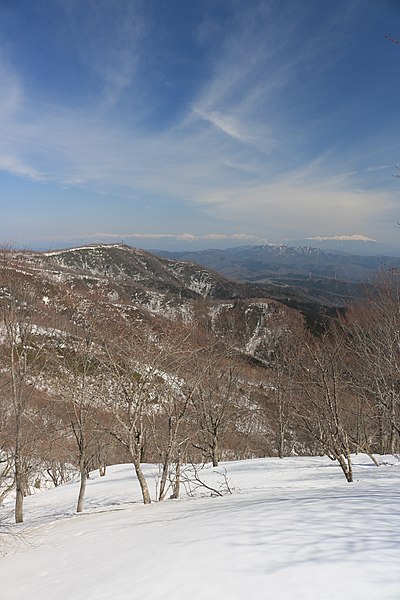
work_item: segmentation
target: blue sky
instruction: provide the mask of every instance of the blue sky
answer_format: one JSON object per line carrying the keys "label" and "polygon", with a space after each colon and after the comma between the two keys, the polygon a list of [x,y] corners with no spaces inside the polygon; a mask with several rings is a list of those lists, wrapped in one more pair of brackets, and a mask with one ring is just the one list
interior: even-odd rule
{"label": "blue sky", "polygon": [[213,247],[320,236],[361,235],[400,246],[400,181],[393,176],[400,161],[400,46],[384,37],[400,38],[400,2],[394,0],[129,0],[0,0],[0,240],[14,242],[17,246],[46,248],[95,241],[124,241],[144,248]]}

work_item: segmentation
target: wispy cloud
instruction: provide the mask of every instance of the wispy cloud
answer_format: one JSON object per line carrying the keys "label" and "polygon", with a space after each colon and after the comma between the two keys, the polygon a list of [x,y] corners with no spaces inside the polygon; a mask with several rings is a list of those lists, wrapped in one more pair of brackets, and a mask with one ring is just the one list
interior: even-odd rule
{"label": "wispy cloud", "polygon": [[134,82],[137,68],[144,46],[145,26],[140,8],[142,4],[137,0],[120,0],[116,3],[111,3],[107,0],[86,0],[84,7],[78,2],[60,2],[60,7],[65,16],[65,22],[60,29],[70,45],[70,50],[86,70],[89,76],[93,81],[97,80],[98,90],[97,98],[93,98],[96,108],[104,111],[112,109]]}
{"label": "wispy cloud", "polygon": [[3,171],[20,177],[24,177],[36,182],[42,182],[46,181],[45,177],[38,171],[30,166],[24,163],[20,160],[12,156],[4,156],[0,154],[0,172]]}
{"label": "wispy cloud", "polygon": [[215,111],[210,113],[205,112],[197,108],[194,108],[193,112],[202,119],[210,123],[218,129],[227,135],[231,137],[240,141],[246,141],[244,136],[239,132],[237,126],[234,121],[231,117],[222,115]]}
{"label": "wispy cloud", "polygon": [[377,165],[375,166],[369,166],[367,169],[368,172],[373,172],[382,171],[387,169],[391,167],[391,165]]}
{"label": "wispy cloud", "polygon": [[69,241],[81,240],[83,236],[84,238],[93,241],[116,240],[137,240],[141,241],[146,240],[150,241],[155,240],[174,240],[182,242],[213,241],[226,241],[249,242],[265,242],[265,238],[243,233],[226,234],[224,233],[214,233],[202,235],[191,233],[148,233],[128,232],[108,233],[102,232],[92,233],[88,232],[87,234],[72,234],[40,237],[41,241],[53,242],[71,240]]}
{"label": "wispy cloud", "polygon": [[22,86],[17,76],[5,62],[6,61],[0,59],[0,119],[4,119],[15,113],[21,105],[22,101]]}
{"label": "wispy cloud", "polygon": [[[336,105],[325,112],[322,106],[330,97],[318,95],[320,79],[342,53],[346,34],[342,19],[325,19],[318,29],[309,26],[315,16],[308,3],[290,3],[292,11],[274,2],[251,2],[251,9],[233,1],[223,26],[199,23],[198,52],[204,60],[201,79],[185,94],[171,82],[173,100],[180,105],[173,118],[164,118],[162,85],[149,69],[148,54],[155,33],[146,20],[150,13],[139,0],[69,2],[57,1],[66,22],[58,23],[55,38],[63,43],[75,70],[82,68],[85,92],[77,105],[80,89],[54,102],[28,87],[17,64],[0,63],[0,169],[34,182],[47,182],[57,189],[72,188],[82,190],[82,204],[92,193],[109,194],[114,203],[121,201],[125,212],[142,221],[136,234],[100,234],[105,238],[147,239],[206,240],[263,240],[274,232],[335,234],[345,222],[348,234],[370,226],[379,213],[381,221],[395,209],[395,196],[389,186],[373,190],[367,186],[374,173],[388,169],[387,155],[377,156],[359,140],[356,153],[349,137],[334,136],[337,125],[346,133],[346,105],[338,119]],[[145,207],[151,206],[154,220],[160,217],[156,210],[163,203],[183,221],[164,229],[165,233],[142,233],[151,229]],[[208,231],[229,232],[201,235],[191,227],[202,217]],[[159,72],[171,67],[168,53],[158,64]],[[120,223],[114,221],[114,230],[121,231]],[[173,233],[177,229],[193,233]]]}
{"label": "wispy cloud", "polygon": [[[315,174],[316,178],[312,180],[306,168],[307,176],[296,173],[279,179],[272,183],[266,183],[245,189],[227,188],[223,191],[219,189],[199,195],[198,201],[203,204],[211,214],[220,219],[229,214],[231,219],[246,226],[252,225],[255,232],[271,235],[271,222],[274,229],[296,235],[302,232],[311,234],[318,230],[323,235],[334,235],[338,229],[346,229],[350,235],[356,226],[360,229],[369,228],[376,217],[390,212],[395,206],[395,198],[389,192],[359,189],[350,176],[331,177],[318,171]],[[257,214],[257,225],[253,220]]]}
{"label": "wispy cloud", "polygon": [[[22,117],[6,119],[2,131],[0,169],[37,181],[48,181],[64,186],[75,186],[113,193],[115,187],[134,204],[144,194],[161,199],[167,195],[199,210],[213,221],[227,220],[234,229],[241,224],[254,233],[254,239],[270,237],[272,230],[298,234],[301,230],[309,233],[334,234],[345,222],[351,231],[358,222],[362,227],[379,214],[394,209],[394,200],[390,192],[366,190],[355,173],[336,171],[328,155],[307,163],[300,169],[292,169],[280,159],[278,164],[254,150],[252,145],[243,144],[241,134],[230,124],[220,122],[205,130],[190,127],[171,128],[156,135],[149,135],[135,129],[121,130],[120,125],[84,111],[57,110],[35,115],[34,123],[28,110]],[[221,137],[220,130],[227,134]]]}

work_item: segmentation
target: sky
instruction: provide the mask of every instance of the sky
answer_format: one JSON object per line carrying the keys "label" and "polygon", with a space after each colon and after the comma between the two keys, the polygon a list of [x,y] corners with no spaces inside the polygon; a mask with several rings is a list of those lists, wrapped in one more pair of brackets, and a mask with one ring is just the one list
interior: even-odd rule
{"label": "sky", "polygon": [[399,110],[400,90],[400,0],[385,0],[173,0],[0,0],[0,240],[20,247],[45,249],[95,242],[125,242],[138,247],[160,249],[222,247],[316,237],[360,235],[400,247],[400,178]]}

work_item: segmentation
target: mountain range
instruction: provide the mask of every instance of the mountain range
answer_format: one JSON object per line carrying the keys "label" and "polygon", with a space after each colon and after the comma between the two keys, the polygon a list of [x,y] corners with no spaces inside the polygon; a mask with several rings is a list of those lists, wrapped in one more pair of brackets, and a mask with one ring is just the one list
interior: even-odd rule
{"label": "mountain range", "polygon": [[[7,286],[7,277],[11,275],[13,287],[22,298],[16,298],[17,304],[25,302],[24,297],[29,289],[33,289],[36,302],[52,310],[59,324],[57,328],[63,328],[65,314],[76,323],[84,323],[88,318],[99,324],[111,322],[114,314],[121,314],[128,319],[147,324],[150,329],[156,329],[162,321],[207,322],[216,335],[234,335],[236,346],[242,350],[248,349],[254,357],[272,333],[274,320],[280,321],[284,313],[298,314],[295,295],[286,295],[286,307],[264,289],[255,285],[232,282],[212,270],[190,263],[165,259],[144,251],[121,244],[89,246],[45,253],[8,251],[3,258],[6,269],[1,273],[6,282],[0,286],[0,299]],[[305,313],[311,324],[324,318],[326,307],[307,307],[304,302]],[[41,327],[40,309],[36,309],[37,323]]]}
{"label": "mountain range", "polygon": [[318,236],[294,240],[285,240],[284,244],[291,247],[300,247],[307,246],[327,251],[342,252],[355,255],[384,256],[391,256],[400,257],[400,249],[365,236],[359,235],[346,236],[342,235],[329,237],[323,236]]}
{"label": "mountain range", "polygon": [[240,281],[263,283],[278,278],[284,280],[300,276],[329,278],[354,283],[371,281],[379,270],[400,267],[400,258],[392,256],[370,255],[358,255],[341,252],[327,251],[311,246],[292,247],[281,244],[267,244],[259,246],[243,246],[221,250],[207,250],[191,252],[175,252],[153,251],[162,256],[177,260],[191,261],[215,270],[227,277]]}
{"label": "mountain range", "polygon": [[[18,269],[45,280],[43,296],[50,295],[49,287],[64,285],[75,292],[80,290],[99,295],[102,301],[114,306],[128,306],[142,314],[172,318],[193,315],[199,305],[216,303],[229,305],[241,303],[243,315],[254,313],[256,305],[278,303],[301,312],[311,327],[320,325],[330,315],[363,296],[379,270],[400,267],[400,259],[395,257],[364,256],[330,252],[308,246],[295,248],[282,245],[244,246],[223,250],[208,250],[193,252],[149,252],[122,244],[98,244],[48,252],[14,251],[9,254]],[[245,313],[251,304],[251,310]]]}
{"label": "mountain range", "polygon": [[[84,275],[86,281],[92,280],[92,285],[99,285],[99,280],[118,287],[118,293],[152,311],[174,312],[187,309],[187,300],[247,300],[261,298],[272,299],[302,312],[310,323],[324,319],[325,315],[363,295],[366,283],[384,264],[381,258],[343,255],[306,247],[296,249],[280,245],[251,246],[220,250],[173,253],[157,251],[152,253],[123,244],[95,245],[37,254],[52,264]],[[389,265],[400,264],[400,260],[391,259]]]}

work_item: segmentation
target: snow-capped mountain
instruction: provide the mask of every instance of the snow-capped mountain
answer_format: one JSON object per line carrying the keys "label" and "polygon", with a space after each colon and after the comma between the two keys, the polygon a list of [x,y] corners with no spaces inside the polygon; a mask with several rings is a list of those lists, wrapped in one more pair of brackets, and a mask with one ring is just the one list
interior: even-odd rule
{"label": "snow-capped mountain", "polygon": [[379,256],[400,256],[400,250],[394,247],[363,235],[339,235],[335,236],[317,236],[295,240],[288,240],[285,242],[288,246],[297,247],[308,246],[326,251],[344,252],[356,255]]}

